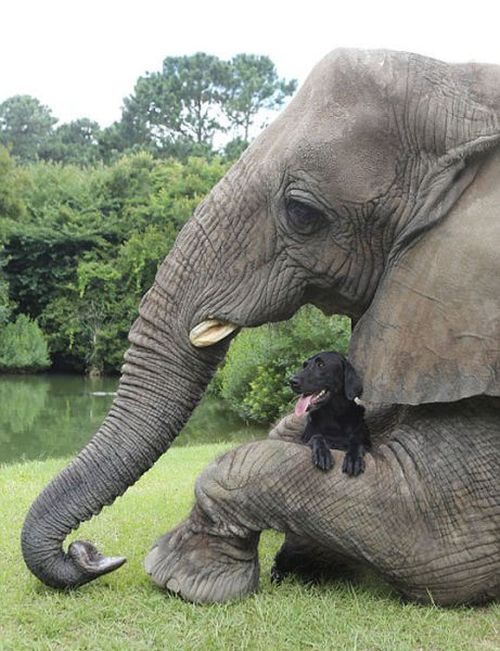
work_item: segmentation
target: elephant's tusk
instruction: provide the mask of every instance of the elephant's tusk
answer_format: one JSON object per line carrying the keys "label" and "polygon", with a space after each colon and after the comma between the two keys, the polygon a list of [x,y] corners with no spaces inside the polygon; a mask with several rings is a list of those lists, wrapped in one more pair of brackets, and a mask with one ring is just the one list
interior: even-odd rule
{"label": "elephant's tusk", "polygon": [[213,345],[224,339],[240,327],[234,324],[213,319],[207,319],[193,328],[190,333],[189,337],[192,344],[196,347],[205,347]]}

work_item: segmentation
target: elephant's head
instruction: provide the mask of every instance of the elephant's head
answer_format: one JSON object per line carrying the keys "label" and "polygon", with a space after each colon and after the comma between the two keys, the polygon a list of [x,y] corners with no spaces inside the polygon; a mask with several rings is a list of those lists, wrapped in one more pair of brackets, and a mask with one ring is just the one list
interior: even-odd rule
{"label": "elephant's head", "polygon": [[494,269],[500,238],[496,227],[499,198],[500,70],[495,66],[451,65],[413,55],[389,52],[334,51],[317,66],[286,110],[268,127],[205,200],[180,235],[140,307],[140,316],[132,330],[118,395],[100,431],[78,457],[45,490],[31,507],[22,536],[24,557],[32,571],[46,583],[57,586],[78,586],[119,565],[121,559],[104,559],[88,543],[75,544],[65,555],[60,544],[69,531],[118,497],[163,453],[189,416],[238,328],[289,318],[304,303],[313,303],[328,312],[346,313],[356,321],[350,357],[362,377],[367,401],[414,403],[453,400],[480,393],[498,393],[499,294]]}

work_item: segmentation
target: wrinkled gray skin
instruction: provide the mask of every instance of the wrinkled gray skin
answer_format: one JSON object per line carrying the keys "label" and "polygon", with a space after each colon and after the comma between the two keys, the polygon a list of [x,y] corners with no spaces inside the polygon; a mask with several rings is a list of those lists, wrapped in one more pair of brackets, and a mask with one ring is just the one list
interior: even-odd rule
{"label": "wrinkled gray skin", "polygon": [[[73,543],[66,554],[61,546],[68,533],[123,493],[166,450],[199,401],[218,363],[223,359],[231,335],[205,348],[195,334],[208,318],[242,327],[289,318],[302,304],[313,303],[329,313],[347,313],[356,323],[349,356],[362,378],[369,402],[414,405],[399,424],[383,433],[394,442],[378,449],[363,476],[354,480],[339,473],[314,475],[306,449],[286,441],[258,443],[232,453],[248,470],[222,460],[200,481],[196,508],[208,534],[204,562],[220,566],[204,573],[203,599],[228,598],[255,588],[255,541],[261,528],[271,526],[314,539],[318,544],[348,557],[359,556],[417,599],[430,587],[439,602],[480,600],[498,594],[499,556],[499,495],[490,465],[498,459],[498,397],[486,405],[479,396],[500,396],[498,339],[500,328],[499,262],[500,148],[500,68],[475,64],[452,65],[406,53],[338,50],[320,62],[286,110],[261,135],[199,207],[161,267],[133,326],[117,398],[100,430],[74,461],[41,493],[29,511],[22,534],[23,557],[35,576],[54,587],[76,587],[118,567],[125,559],[102,557],[90,543]],[[179,540],[168,543],[161,575],[176,577],[178,592],[198,601],[190,586],[190,556],[184,551],[184,569],[169,554],[179,551]],[[239,485],[227,507],[204,486],[219,484],[219,475]],[[308,500],[305,487],[322,481],[327,502]],[[220,531],[228,530],[230,556],[225,556]],[[200,567],[200,550],[187,533],[193,545],[193,567]],[[147,566],[162,566],[158,546]],[[211,510],[200,498],[200,491],[219,506]],[[241,579],[245,557],[251,578]],[[408,542],[411,530],[421,546]],[[451,557],[444,569],[437,560]]]}
{"label": "wrinkled gray skin", "polygon": [[492,399],[481,398],[444,405],[439,404],[414,407],[369,408],[367,421],[374,437],[375,451],[366,455],[366,473],[351,479],[342,472],[342,453],[335,451],[336,465],[328,474],[313,467],[308,448],[298,443],[304,428],[304,417],[287,416],[269,433],[272,440],[243,445],[212,463],[196,481],[196,503],[187,521],[158,540],[146,559],[146,569],[156,584],[195,602],[218,601],[239,598],[256,591],[259,575],[257,547],[261,530],[272,528],[286,533],[287,544],[315,569],[327,569],[329,575],[342,574],[368,565],[406,597],[416,601],[443,604],[480,603],[499,595],[500,579],[498,480],[499,449],[498,442],[498,407]]}

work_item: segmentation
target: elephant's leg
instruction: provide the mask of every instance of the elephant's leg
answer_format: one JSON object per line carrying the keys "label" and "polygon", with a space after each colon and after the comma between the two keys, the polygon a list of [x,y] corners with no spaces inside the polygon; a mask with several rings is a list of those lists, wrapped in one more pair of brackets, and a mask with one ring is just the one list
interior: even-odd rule
{"label": "elephant's leg", "polygon": [[[314,580],[326,576],[334,578],[353,578],[356,572],[356,566],[344,556],[335,552],[330,548],[320,547],[311,537],[301,538],[292,532],[288,531],[282,546],[276,555],[271,570],[271,578],[273,582],[280,583],[288,574],[294,574],[307,581]],[[406,410],[400,406],[371,407],[367,405],[367,420],[372,440],[377,444],[386,439],[402,419]],[[292,413],[281,419],[269,432],[269,438],[292,443],[300,443],[306,424],[305,416],[297,416]]]}
{"label": "elephant's leg", "polygon": [[220,601],[242,596],[256,590],[258,574],[257,543],[260,531],[269,528],[294,534],[298,539],[313,540],[320,547],[376,570],[405,596],[414,600],[447,604],[483,601],[500,596],[500,505],[498,491],[498,402],[475,400],[446,406],[436,405],[413,408],[392,433],[392,438],[366,457],[366,473],[353,479],[341,472],[343,452],[333,451],[337,461],[333,470],[325,474],[312,466],[309,451],[305,446],[273,440],[252,443],[235,449],[210,465],[196,482],[196,505],[185,523],[159,540],[146,560],[146,569],[157,584],[174,590],[187,599],[195,601]]}
{"label": "elephant's leg", "polygon": [[[316,547],[331,550],[332,558],[336,551],[329,534],[324,536],[324,524],[331,509],[331,495],[335,493],[338,484],[350,483],[354,498],[362,505],[361,494],[367,490],[366,478],[373,480],[375,465],[371,456],[367,460],[367,466],[363,480],[348,478],[341,472],[341,452],[335,451],[338,472],[323,473],[312,466],[308,447],[277,440],[270,440],[248,444],[231,451],[210,465],[199,478],[196,485],[196,504],[187,520],[158,540],[146,559],[146,570],[156,584],[173,591],[189,601],[223,601],[244,596],[255,591],[258,583],[258,569],[257,546],[260,532],[267,528],[293,533],[295,540],[315,540]],[[343,519],[353,526],[361,515],[358,508],[346,498]]]}
{"label": "elephant's leg", "polygon": [[[227,599],[241,597],[255,590],[259,580],[259,568],[257,556],[257,546],[260,532],[256,532],[253,536],[248,531],[240,537],[238,529],[235,536],[210,508],[204,509],[204,499],[202,505],[197,503],[188,520],[158,540],[148,555],[146,562],[146,570],[157,584],[174,592],[178,592],[185,598],[192,601],[223,601]],[[284,417],[270,430],[269,438],[292,443],[300,441],[305,425],[305,418],[292,414]],[[204,481],[200,479],[197,486],[201,486]],[[234,562],[228,563],[229,557]],[[234,570],[234,577],[229,576]],[[199,494],[203,496],[203,488]]]}
{"label": "elephant's leg", "polygon": [[268,438],[276,440],[280,440],[291,443],[301,443],[302,438],[307,422],[306,415],[298,416],[292,413],[285,416],[272,427],[268,435]]}
{"label": "elephant's leg", "polygon": [[252,531],[233,531],[219,519],[213,521],[211,517],[210,508],[206,509],[204,505],[196,504],[187,520],[158,540],[149,553],[145,561],[146,571],[157,585],[179,595],[188,601],[197,602],[220,602],[245,596],[255,591],[259,581],[259,567],[257,549],[260,532]]}

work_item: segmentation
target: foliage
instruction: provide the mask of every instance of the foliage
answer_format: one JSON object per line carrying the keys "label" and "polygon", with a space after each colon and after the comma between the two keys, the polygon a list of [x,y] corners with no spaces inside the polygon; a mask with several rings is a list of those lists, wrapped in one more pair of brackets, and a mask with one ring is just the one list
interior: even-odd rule
{"label": "foliage", "polygon": [[26,315],[20,314],[15,321],[4,326],[0,334],[0,371],[36,371],[46,369],[50,364],[46,339],[37,324],[29,319]]}
{"label": "foliage", "polygon": [[85,166],[97,163],[100,159],[100,150],[99,146],[100,128],[97,122],[85,118],[81,118],[59,126],[53,131],[39,151],[39,155],[41,159]]}
{"label": "foliage", "polygon": [[165,58],[161,72],[147,73],[138,79],[132,95],[125,99],[121,123],[115,130],[120,132],[122,141],[150,149],[164,155],[174,155],[181,158],[187,155],[206,155],[211,152],[215,135],[231,130],[235,136],[248,143],[250,129],[261,110],[273,110],[282,105],[283,101],[295,91],[296,82],[279,79],[273,62],[266,56],[239,54],[228,62],[204,53],[197,53],[191,56]]}
{"label": "foliage", "polygon": [[[110,164],[114,162],[126,151],[131,152],[134,148],[134,144],[126,139],[127,135],[123,126],[122,122],[116,121],[109,126],[101,130],[99,136],[98,141],[99,159],[105,164]],[[147,149],[143,145],[140,149]]]}
{"label": "foliage", "polygon": [[[0,275],[0,328],[5,325],[8,321],[11,313],[11,307],[9,297],[9,289],[7,281]],[[0,274],[2,273],[1,270],[1,265],[0,268]]]}
{"label": "foliage", "polygon": [[[17,176],[8,155],[4,160],[0,149],[0,196],[10,174],[17,178],[17,207],[7,201],[5,213],[0,215],[0,258],[0,319],[7,320],[11,313],[24,313],[38,320],[47,337],[54,366],[63,370],[116,372],[121,366],[129,329],[136,316],[140,298],[153,282],[158,266],[173,244],[177,234],[204,196],[226,171],[228,165],[219,159],[157,160],[146,152],[125,155],[107,167],[82,168],[78,166],[41,162],[19,168]],[[6,172],[1,175],[2,159]]]}
{"label": "foliage", "polygon": [[[100,163],[111,164],[124,154],[133,154],[143,151],[162,158],[172,157],[184,161],[193,156],[211,158],[217,149],[228,160],[238,156],[248,143],[251,129],[259,115],[279,108],[287,97],[295,91],[297,81],[280,79],[272,62],[267,56],[240,54],[227,61],[199,51],[191,56],[165,57],[161,71],[147,72],[138,78],[131,94],[123,99],[122,119],[103,129],[87,116],[60,125],[48,107],[30,95],[17,95],[9,98],[0,104],[0,144],[9,148],[15,159],[24,164],[42,160],[86,167]],[[227,132],[231,132],[232,144],[224,148]]]}
{"label": "foliage", "polygon": [[0,328],[7,323],[10,317],[12,308],[13,307],[12,302],[9,297],[9,286],[3,272],[3,268],[6,263],[3,253],[3,248],[0,244]]}
{"label": "foliage", "polygon": [[250,129],[258,114],[263,110],[274,110],[281,107],[286,98],[294,93],[297,87],[297,80],[291,80],[279,79],[275,66],[269,57],[250,54],[237,54],[231,61],[229,67],[229,91],[227,99],[223,105],[223,109],[233,127],[240,127],[242,131],[242,139],[248,143],[250,133]]}
{"label": "foliage", "polygon": [[79,256],[100,243],[99,238],[91,233],[87,235],[71,234],[58,231],[55,226],[46,228],[28,225],[9,229],[5,236],[4,243],[7,260],[5,267],[5,274],[9,284],[11,294],[18,306],[19,310],[35,318],[39,316],[43,310],[58,293],[61,287],[71,279]]}
{"label": "foliage", "polygon": [[226,143],[222,153],[225,159],[229,161],[234,161],[238,160],[238,159],[248,146],[250,144],[245,140],[239,136]]}
{"label": "foliage", "polygon": [[130,141],[143,145],[153,144],[158,150],[165,150],[180,137],[200,145],[211,146],[215,131],[220,130],[222,126],[217,115],[217,109],[223,95],[225,71],[224,64],[216,57],[201,52],[191,56],[171,57],[165,58],[161,72],[148,73],[138,79],[132,96],[125,99],[122,122],[127,126]]}
{"label": "foliage", "polygon": [[154,223],[158,223],[167,219],[178,229],[185,224],[203,198],[222,177],[230,166],[217,157],[208,161],[204,158],[189,158],[186,162],[172,161],[167,165],[159,165],[156,169],[154,176],[154,184],[155,190],[151,199],[151,218]]}
{"label": "foliage", "polygon": [[308,305],[294,316],[290,321],[243,331],[231,345],[225,364],[219,371],[215,380],[222,396],[235,411],[245,418],[262,422],[271,422],[286,411],[291,409],[293,395],[287,380],[301,365],[304,360],[313,354],[322,350],[336,350],[346,353],[350,336],[350,320],[345,317],[326,317],[318,310]]}
{"label": "foliage", "polygon": [[87,118],[82,118],[54,127],[58,121],[53,115],[49,107],[42,105],[38,99],[27,95],[17,95],[9,98],[0,104],[0,145],[9,148],[12,155],[23,164],[32,163],[42,159],[84,166],[94,164],[102,159],[102,147],[100,143],[101,130],[97,123]]}
{"label": "foliage", "polygon": [[16,220],[22,218],[25,212],[25,206],[19,196],[22,185],[22,175],[16,166],[14,161],[6,148],[0,145],[0,219],[11,219]]}
{"label": "foliage", "polygon": [[37,99],[28,95],[17,95],[9,98],[0,104],[0,144],[10,148],[12,154],[23,163],[37,161],[40,148],[44,145],[50,135],[52,127],[58,120],[52,116],[51,110]]}
{"label": "foliage", "polygon": [[137,316],[137,307],[142,296],[152,283],[159,264],[174,241],[175,231],[171,225],[163,230],[151,225],[142,233],[133,233],[130,238],[115,251],[115,256],[108,261],[93,259],[89,256],[78,263],[75,280],[65,286],[41,314],[41,322],[48,333],[52,352],[59,361],[59,367],[96,372],[115,372],[120,368],[127,345],[127,335],[131,325]]}

